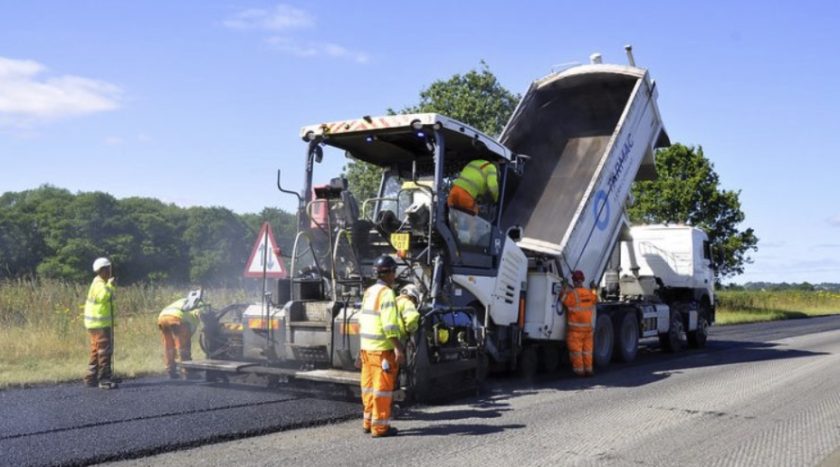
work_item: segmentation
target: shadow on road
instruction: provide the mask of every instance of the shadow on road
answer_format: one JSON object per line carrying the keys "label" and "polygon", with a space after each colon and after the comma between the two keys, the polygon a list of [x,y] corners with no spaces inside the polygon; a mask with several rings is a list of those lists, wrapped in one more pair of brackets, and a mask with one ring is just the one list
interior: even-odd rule
{"label": "shadow on road", "polygon": [[524,424],[498,425],[466,424],[446,424],[442,425],[435,425],[424,427],[400,430],[398,436],[430,436],[453,435],[478,436],[502,432],[508,430],[525,428]]}
{"label": "shadow on road", "polygon": [[708,344],[707,348],[700,350],[689,350],[674,354],[670,354],[654,349],[641,349],[635,361],[631,363],[613,363],[606,369],[596,369],[596,376],[589,378],[580,378],[575,376],[567,366],[555,373],[539,375],[531,381],[526,381],[509,378],[494,378],[488,386],[497,396],[518,397],[522,386],[533,389],[584,390],[597,386],[618,387],[636,387],[658,382],[682,371],[697,368],[817,356],[825,353],[783,348],[778,344],[763,342],[726,341],[717,340]]}

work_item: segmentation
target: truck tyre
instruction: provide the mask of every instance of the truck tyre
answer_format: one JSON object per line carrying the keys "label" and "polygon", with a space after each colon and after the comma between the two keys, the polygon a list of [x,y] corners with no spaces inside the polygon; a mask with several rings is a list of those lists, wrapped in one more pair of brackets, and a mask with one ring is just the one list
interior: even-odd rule
{"label": "truck tyre", "polygon": [[614,343],[614,331],[611,319],[607,314],[598,314],[595,327],[594,334],[593,357],[595,366],[601,368],[608,366],[612,358]]}
{"label": "truck tyre", "polygon": [[701,348],[705,346],[708,336],[710,309],[708,301],[705,297],[701,302],[700,309],[698,313],[697,324],[697,329],[688,333],[688,345],[692,348]]}
{"label": "truck tyre", "polygon": [[615,360],[622,362],[632,362],[637,357],[639,338],[639,326],[635,313],[631,312],[626,312],[621,315],[618,327],[615,333],[615,349],[614,356]]}
{"label": "truck tyre", "polygon": [[532,380],[536,375],[539,363],[537,350],[535,346],[531,345],[526,345],[519,356],[518,369],[519,376],[528,380]]}
{"label": "truck tyre", "polygon": [[554,373],[558,368],[560,364],[560,350],[559,346],[553,345],[546,345],[542,347],[540,356],[541,364],[541,370],[547,374]]}
{"label": "truck tyre", "polygon": [[684,348],[684,342],[685,330],[682,315],[678,310],[670,310],[669,329],[667,333],[659,335],[660,343],[665,351],[672,353],[680,351]]}

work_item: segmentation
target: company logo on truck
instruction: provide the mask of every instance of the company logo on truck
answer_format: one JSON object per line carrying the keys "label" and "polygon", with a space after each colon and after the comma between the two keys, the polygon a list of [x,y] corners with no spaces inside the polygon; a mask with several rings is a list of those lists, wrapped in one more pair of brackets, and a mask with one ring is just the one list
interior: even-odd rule
{"label": "company logo on truck", "polygon": [[619,180],[623,172],[633,146],[632,133],[629,133],[623,145],[619,156],[613,167],[612,173],[608,180],[608,191],[612,194],[615,183]]}
{"label": "company logo on truck", "polygon": [[593,206],[593,212],[595,219],[595,226],[600,230],[605,230],[609,222],[610,208],[607,195],[604,190],[599,190],[595,195]]}

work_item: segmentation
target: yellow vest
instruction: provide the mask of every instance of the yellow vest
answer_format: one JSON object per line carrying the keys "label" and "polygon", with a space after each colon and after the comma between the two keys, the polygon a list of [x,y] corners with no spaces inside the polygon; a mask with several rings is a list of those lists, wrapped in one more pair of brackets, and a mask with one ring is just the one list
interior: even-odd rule
{"label": "yellow vest", "polygon": [[407,338],[409,334],[413,333],[418,329],[419,325],[420,315],[411,299],[403,294],[396,297],[396,305],[398,313],[400,317],[400,329],[401,339]]}
{"label": "yellow vest", "polygon": [[115,290],[115,286],[108,283],[98,275],[94,278],[90,287],[84,309],[84,323],[86,329],[99,329],[111,327],[112,325],[113,307],[113,297]]}
{"label": "yellow vest", "polygon": [[360,345],[362,350],[371,351],[382,351],[391,350],[395,347],[389,338],[400,338],[400,320],[396,309],[394,292],[383,282],[379,281],[366,290],[363,299],[359,321],[361,341]]}
{"label": "yellow vest", "polygon": [[190,327],[191,333],[194,333],[197,329],[199,320],[198,315],[199,308],[184,312],[183,307],[188,299],[179,299],[169,305],[162,310],[159,315],[159,319],[165,316],[172,316],[180,319],[182,323],[187,323]]}
{"label": "yellow vest", "polygon": [[475,199],[488,193],[492,196],[494,202],[498,202],[498,179],[497,170],[494,164],[484,160],[474,160],[467,164],[461,172],[459,176],[453,183],[466,191]]}

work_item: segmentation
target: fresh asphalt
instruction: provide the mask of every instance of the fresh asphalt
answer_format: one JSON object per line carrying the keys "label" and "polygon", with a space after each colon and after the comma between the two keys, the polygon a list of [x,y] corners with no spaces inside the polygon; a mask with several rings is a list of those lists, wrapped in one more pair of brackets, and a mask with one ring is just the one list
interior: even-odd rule
{"label": "fresh asphalt", "polygon": [[359,403],[314,399],[279,391],[244,386],[174,381],[158,377],[125,381],[118,389],[106,390],[85,387],[80,383],[25,389],[0,391],[0,464],[14,466],[41,465],[79,465],[142,456],[197,445],[338,421],[357,415]]}
{"label": "fresh asphalt", "polygon": [[[359,416],[360,406],[356,401],[318,398],[280,389],[270,390],[241,385],[174,381],[158,377],[125,381],[117,390],[101,390],[74,384],[0,391],[0,465],[81,465],[114,460],[135,458],[228,440],[348,420]],[[762,346],[763,342],[832,330],[840,329],[840,316],[713,328],[711,339],[705,349],[670,356],[656,350],[643,350],[634,363],[610,367],[620,369],[706,354],[705,364],[713,364],[717,359],[752,361],[778,357],[778,351]],[[516,387],[524,383],[503,378],[492,381],[490,386],[496,390]],[[599,372],[599,378],[610,378],[613,370]],[[551,378],[566,378],[565,371]],[[624,381],[635,386],[641,382]]]}

